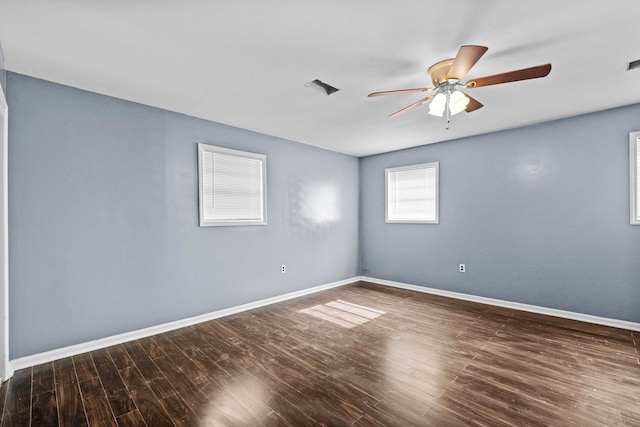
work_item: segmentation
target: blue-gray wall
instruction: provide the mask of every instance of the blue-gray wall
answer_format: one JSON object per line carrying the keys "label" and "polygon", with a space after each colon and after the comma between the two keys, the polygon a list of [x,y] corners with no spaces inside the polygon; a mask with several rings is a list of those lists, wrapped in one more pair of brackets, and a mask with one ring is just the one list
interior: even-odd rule
{"label": "blue-gray wall", "polygon": [[[356,276],[358,272],[358,219],[359,163],[357,158],[88,92],[8,72],[8,98],[12,110],[9,118],[10,344],[11,359],[142,328]],[[196,141],[267,155],[268,226],[198,228],[197,158]],[[287,274],[280,274],[280,264],[287,264]]]}
{"label": "blue-gray wall", "polygon": [[[367,276],[476,295],[636,322],[640,322],[640,226],[629,225],[629,157],[628,132],[640,130],[640,105],[626,107],[527,127],[363,158],[360,162],[361,202],[360,220],[362,273]],[[408,224],[384,224],[384,168],[434,161],[440,162],[440,223],[436,225]],[[467,273],[457,273],[459,263],[466,263]]]}
{"label": "blue-gray wall", "polygon": [[5,94],[6,94],[6,66],[2,48],[1,43],[0,45],[0,85],[2,88]]}

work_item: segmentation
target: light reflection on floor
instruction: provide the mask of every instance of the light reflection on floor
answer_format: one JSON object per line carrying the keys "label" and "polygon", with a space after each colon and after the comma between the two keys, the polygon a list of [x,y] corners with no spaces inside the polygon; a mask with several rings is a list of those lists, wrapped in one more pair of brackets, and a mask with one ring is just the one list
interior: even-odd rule
{"label": "light reflection on floor", "polygon": [[209,397],[209,403],[200,415],[203,426],[227,426],[230,422],[234,425],[254,425],[266,419],[272,411],[264,402],[269,401],[269,392],[259,380],[248,375],[241,375],[234,378],[221,390]]}
{"label": "light reflection on floor", "polygon": [[351,328],[365,323],[386,313],[386,312],[340,300],[336,300],[325,304],[313,306],[299,311],[300,313],[304,313],[333,323],[346,328]]}
{"label": "light reflection on floor", "polygon": [[383,359],[385,376],[387,387],[404,400],[413,402],[414,407],[425,412],[435,403],[435,398],[441,396],[445,385],[452,380],[441,373],[445,364],[441,363],[441,348],[438,344],[429,342],[428,334],[406,332],[396,334],[393,339],[387,340]]}

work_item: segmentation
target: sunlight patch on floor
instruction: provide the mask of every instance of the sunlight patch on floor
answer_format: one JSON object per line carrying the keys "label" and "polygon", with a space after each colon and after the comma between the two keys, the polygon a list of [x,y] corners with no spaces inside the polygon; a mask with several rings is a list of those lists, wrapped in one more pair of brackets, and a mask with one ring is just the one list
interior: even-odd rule
{"label": "sunlight patch on floor", "polygon": [[365,323],[386,313],[386,312],[374,309],[364,306],[351,303],[341,300],[336,300],[322,305],[318,305],[298,311],[301,313],[307,314],[333,323],[346,328],[351,328]]}

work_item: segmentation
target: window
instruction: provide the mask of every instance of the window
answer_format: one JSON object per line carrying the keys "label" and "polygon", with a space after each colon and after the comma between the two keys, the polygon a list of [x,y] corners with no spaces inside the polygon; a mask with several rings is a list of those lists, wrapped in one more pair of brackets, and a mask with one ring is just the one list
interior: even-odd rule
{"label": "window", "polygon": [[640,225],[640,131],[630,133],[630,190],[631,224],[635,224]]}
{"label": "window", "polygon": [[262,225],[266,224],[266,156],[252,153],[229,149],[198,143],[199,205],[200,226]]}
{"label": "window", "polygon": [[439,162],[386,169],[386,223],[438,223],[438,190]]}

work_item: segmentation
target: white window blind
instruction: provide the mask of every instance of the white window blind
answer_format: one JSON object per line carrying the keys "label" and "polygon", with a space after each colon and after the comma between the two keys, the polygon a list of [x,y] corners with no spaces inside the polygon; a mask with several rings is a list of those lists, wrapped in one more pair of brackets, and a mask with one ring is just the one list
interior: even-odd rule
{"label": "white window blind", "polygon": [[630,185],[631,195],[630,199],[631,211],[631,224],[640,224],[640,132],[631,132],[630,136]]}
{"label": "white window blind", "polygon": [[266,224],[265,182],[266,172],[266,157],[262,155],[202,144],[198,144],[200,220],[200,226],[239,225],[259,225]]}
{"label": "white window blind", "polygon": [[438,162],[386,169],[386,222],[429,223],[438,223]]}

